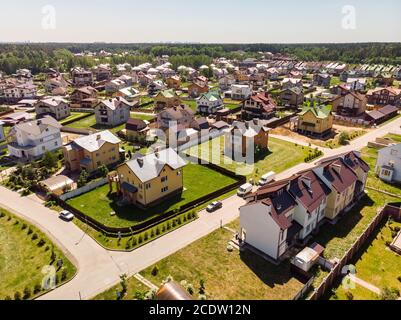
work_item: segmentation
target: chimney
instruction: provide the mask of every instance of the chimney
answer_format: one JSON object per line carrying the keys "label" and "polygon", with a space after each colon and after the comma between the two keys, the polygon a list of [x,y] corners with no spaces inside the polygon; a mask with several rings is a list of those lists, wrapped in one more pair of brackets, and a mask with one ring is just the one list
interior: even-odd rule
{"label": "chimney", "polygon": [[137,161],[140,167],[142,168],[144,164],[143,158],[138,158]]}
{"label": "chimney", "polygon": [[307,177],[302,177],[301,180],[307,187],[309,190],[311,187],[311,180]]}
{"label": "chimney", "polygon": [[101,138],[101,135],[99,134],[96,135],[96,139],[98,142]]}
{"label": "chimney", "polygon": [[158,151],[157,149],[155,152],[156,159],[157,158],[161,157],[160,156],[159,152]]}

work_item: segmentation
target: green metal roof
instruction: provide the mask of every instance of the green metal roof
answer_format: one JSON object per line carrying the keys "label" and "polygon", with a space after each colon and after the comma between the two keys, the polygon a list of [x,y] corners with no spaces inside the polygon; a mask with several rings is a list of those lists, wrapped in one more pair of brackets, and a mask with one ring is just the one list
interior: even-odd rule
{"label": "green metal roof", "polygon": [[298,114],[303,115],[304,115],[308,112],[312,112],[313,113],[315,117],[323,119],[327,118],[331,114],[332,106],[328,105],[323,105],[325,106],[304,106],[302,110],[303,111]]}

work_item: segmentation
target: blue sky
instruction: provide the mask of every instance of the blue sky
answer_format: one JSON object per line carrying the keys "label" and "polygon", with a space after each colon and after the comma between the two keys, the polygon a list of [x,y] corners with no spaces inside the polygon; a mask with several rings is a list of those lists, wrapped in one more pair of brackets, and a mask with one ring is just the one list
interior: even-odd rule
{"label": "blue sky", "polygon": [[[397,0],[289,0],[283,1],[269,0],[137,0],[15,0],[2,1],[0,15],[0,41],[65,42],[165,42],[244,43],[345,42],[390,41],[401,41],[401,1]],[[344,17],[342,10],[345,5],[352,5],[355,9],[356,29],[343,29],[342,24]],[[55,8],[55,28],[45,29],[41,26],[44,19],[48,26],[52,19],[45,19],[42,10],[47,4]]]}

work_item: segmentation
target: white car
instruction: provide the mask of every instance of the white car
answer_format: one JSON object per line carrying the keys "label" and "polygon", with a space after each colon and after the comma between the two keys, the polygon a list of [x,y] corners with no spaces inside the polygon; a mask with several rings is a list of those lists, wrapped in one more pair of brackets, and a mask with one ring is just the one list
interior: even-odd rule
{"label": "white car", "polygon": [[72,221],[74,219],[74,215],[70,212],[66,210],[65,210],[61,212],[60,211],[59,218],[66,221]]}
{"label": "white car", "polygon": [[243,185],[238,189],[237,194],[240,197],[244,197],[250,193],[252,192],[253,186],[252,184],[248,183]]}

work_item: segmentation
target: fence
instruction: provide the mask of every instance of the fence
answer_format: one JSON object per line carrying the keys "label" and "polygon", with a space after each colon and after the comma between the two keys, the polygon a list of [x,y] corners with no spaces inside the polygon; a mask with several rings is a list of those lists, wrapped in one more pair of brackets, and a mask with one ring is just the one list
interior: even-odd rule
{"label": "fence", "polygon": [[300,299],[310,290],[315,279],[313,276],[298,293],[297,293],[293,299],[294,300],[298,300]]}
{"label": "fence", "polygon": [[357,119],[350,117],[335,115],[333,118],[336,124],[348,125],[359,127],[370,127],[372,124],[373,123],[362,119]]}
{"label": "fence", "polygon": [[70,192],[64,194],[60,196],[60,199],[64,201],[76,197],[80,195],[88,192],[95,189],[108,183],[108,178],[104,178],[104,179],[97,181],[93,183],[88,184],[83,187],[76,189]]}
{"label": "fence", "polygon": [[95,129],[91,130],[83,129],[73,128],[66,126],[64,126],[61,128],[61,132],[65,132],[74,134],[83,135],[89,135],[95,133],[96,131]]}
{"label": "fence", "polygon": [[[162,214],[156,217],[134,226],[123,228],[115,228],[106,226],[66,203],[66,199],[65,195],[60,197],[53,195],[53,198],[60,206],[74,214],[76,218],[77,218],[91,227],[109,237],[129,236],[138,234],[169,220],[194,209],[201,205],[205,204],[216,198],[236,189],[247,181],[245,176],[238,176],[234,173],[230,171],[211,164],[206,165],[206,167],[231,177],[236,180],[236,182],[217,191],[195,200],[180,207],[179,209],[170,211]],[[94,184],[90,185],[91,190],[95,189]],[[85,188],[81,188],[82,191]]]}
{"label": "fence", "polygon": [[351,247],[346,253],[340,261],[331,271],[316,290],[312,294],[309,299],[312,300],[317,300],[323,297],[332,287],[337,278],[342,275],[342,269],[352,260],[376,229],[383,219],[388,217],[392,217],[397,220],[401,219],[401,208],[392,205],[388,205],[380,211],[369,225],[365,230],[354,243]]}
{"label": "fence", "polygon": [[71,113],[72,112],[87,113],[94,114],[95,112],[95,110],[91,108],[70,108]]}

